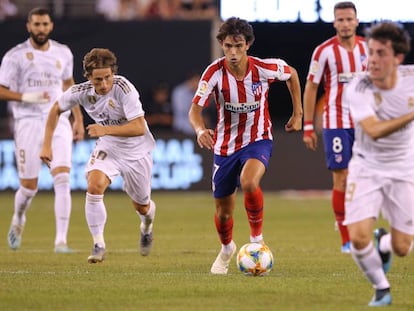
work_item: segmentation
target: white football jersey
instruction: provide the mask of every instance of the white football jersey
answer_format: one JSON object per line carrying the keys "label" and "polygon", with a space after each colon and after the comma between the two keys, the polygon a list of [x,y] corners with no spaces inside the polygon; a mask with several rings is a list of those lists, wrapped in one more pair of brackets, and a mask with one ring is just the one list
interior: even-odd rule
{"label": "white football jersey", "polygon": [[[138,91],[125,77],[119,75],[115,75],[112,89],[105,95],[100,95],[96,94],[94,87],[90,81],[74,85],[65,92],[63,94],[59,101],[59,106],[61,110],[68,110],[77,104],[82,105],[89,116],[97,123],[103,126],[120,125],[125,123],[138,117],[144,116],[144,112]],[[125,137],[106,135],[99,138],[99,143],[109,147],[112,152],[117,154],[123,159],[130,159],[135,160],[152,151],[155,145],[155,141],[147,125],[147,132],[142,136]]]}
{"label": "white football jersey", "polygon": [[359,124],[359,122],[371,116],[375,116],[381,120],[387,120],[399,117],[414,110],[414,66],[406,66],[399,67],[397,84],[393,89],[387,90],[381,90],[374,86],[367,73],[356,76],[350,83],[345,93],[345,100],[349,103],[352,116],[355,122],[355,141],[353,147],[353,159],[363,161],[368,166],[377,170],[395,177],[409,174],[411,176],[414,172],[414,126],[413,121],[399,130],[387,136],[374,140],[366,134]]}
{"label": "white football jersey", "polygon": [[53,103],[59,98],[63,91],[63,81],[72,78],[73,74],[73,55],[69,48],[65,45],[53,40],[49,40],[49,49],[45,51],[34,49],[29,39],[10,50],[3,57],[0,69],[0,84],[14,91],[22,93],[29,92],[47,91],[50,97],[50,102],[47,104],[33,104],[21,102],[13,102],[13,112],[14,118],[18,119],[26,117],[37,117],[47,115]]}

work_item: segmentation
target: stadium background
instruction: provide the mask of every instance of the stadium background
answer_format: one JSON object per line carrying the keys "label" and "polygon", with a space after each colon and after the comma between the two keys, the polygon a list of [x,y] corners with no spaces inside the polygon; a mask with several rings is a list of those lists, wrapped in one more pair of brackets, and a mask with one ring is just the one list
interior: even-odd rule
{"label": "stadium background", "polygon": [[[85,53],[94,47],[106,47],[114,51],[119,61],[119,73],[129,78],[137,87],[145,103],[147,91],[158,81],[166,81],[173,86],[183,81],[187,72],[196,69],[201,71],[213,59],[221,55],[214,37],[220,21],[163,21],[155,20],[120,22],[108,22],[102,19],[86,17],[78,12],[69,11],[71,15],[55,20],[56,24],[52,38],[67,44],[72,49],[74,56],[74,77],[77,82],[83,81],[82,70],[82,59]],[[275,134],[274,154],[262,185],[264,190],[284,190],[329,189],[331,184],[330,175],[325,168],[322,147],[316,152],[307,151],[303,145],[301,133],[287,134],[283,132],[283,125],[289,117],[291,110],[289,96],[285,85],[281,83],[272,85],[270,93],[270,109],[274,124]],[[208,190],[210,186],[210,171],[212,156],[209,152],[201,149],[196,145],[193,137],[162,132],[154,132],[159,150],[155,157],[153,190]],[[335,33],[331,23],[278,23],[252,22],[256,38],[249,54],[261,57],[281,57],[298,70],[303,88],[311,52],[316,45]],[[8,127],[6,103],[2,102],[0,106],[0,184],[0,190],[15,189],[17,185],[17,178],[12,155],[13,145]],[[0,48],[1,57],[11,47],[27,39],[24,17],[0,23],[0,34],[2,41]],[[93,145],[93,141],[87,141],[77,148],[82,153],[74,155],[73,190],[84,189],[83,165],[89,150]],[[45,167],[41,177],[41,189],[51,189],[51,180]],[[413,24],[408,23],[403,25],[413,34]],[[358,31],[360,35],[368,24],[361,23]],[[413,63],[413,53],[407,58],[406,63]],[[112,189],[120,189],[122,183],[115,183]],[[85,118],[85,123],[90,123],[91,119]]]}

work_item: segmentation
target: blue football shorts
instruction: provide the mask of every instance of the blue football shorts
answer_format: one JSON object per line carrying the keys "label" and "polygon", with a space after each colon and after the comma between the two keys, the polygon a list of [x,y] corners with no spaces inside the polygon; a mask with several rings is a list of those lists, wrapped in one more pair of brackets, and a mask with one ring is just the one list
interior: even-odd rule
{"label": "blue football shorts", "polygon": [[325,151],[326,163],[328,170],[344,169],[348,168],[348,165],[352,155],[352,148],[354,140],[354,129],[323,129],[323,138]]}
{"label": "blue football shorts", "polygon": [[215,198],[222,198],[233,194],[236,188],[240,186],[240,174],[243,167],[247,160],[252,159],[256,159],[262,162],[267,169],[272,152],[273,144],[272,140],[262,140],[250,144],[240,150],[229,156],[214,155],[214,160],[212,178],[212,184],[213,194]]}

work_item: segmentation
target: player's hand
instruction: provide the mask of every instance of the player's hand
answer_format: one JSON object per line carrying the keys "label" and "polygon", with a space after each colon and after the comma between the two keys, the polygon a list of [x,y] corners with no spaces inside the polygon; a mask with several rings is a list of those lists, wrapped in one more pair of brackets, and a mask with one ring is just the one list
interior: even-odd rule
{"label": "player's hand", "polygon": [[47,146],[43,145],[43,146],[40,153],[40,158],[50,169],[50,163],[52,160],[53,159],[51,146]]}
{"label": "player's hand", "polygon": [[79,121],[74,120],[72,127],[73,135],[73,140],[75,141],[79,141],[84,139],[84,137],[85,131],[84,126],[82,122],[77,122]]}
{"label": "player's hand", "polygon": [[300,115],[292,115],[288,121],[285,125],[285,131],[288,132],[300,131],[302,128],[302,116]]}
{"label": "player's hand", "polygon": [[213,136],[214,135],[214,131],[210,129],[202,129],[198,131],[197,132],[197,140],[198,144],[201,148],[205,148],[204,147],[210,150],[212,150],[214,145]]}
{"label": "player's hand", "polygon": [[306,147],[311,150],[314,151],[316,151],[317,147],[317,137],[316,133],[312,130],[313,131],[306,131],[304,132],[303,141]]}
{"label": "player's hand", "polygon": [[50,99],[49,94],[46,92],[28,92],[22,94],[22,102],[24,102],[34,104],[44,104],[49,103]]}
{"label": "player's hand", "polygon": [[94,138],[99,137],[106,135],[106,130],[104,126],[97,124],[90,124],[86,127],[89,136]]}

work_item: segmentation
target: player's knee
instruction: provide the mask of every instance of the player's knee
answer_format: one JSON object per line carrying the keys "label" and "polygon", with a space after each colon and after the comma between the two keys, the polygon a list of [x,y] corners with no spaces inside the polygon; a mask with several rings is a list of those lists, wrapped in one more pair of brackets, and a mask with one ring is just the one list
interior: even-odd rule
{"label": "player's knee", "polygon": [[393,251],[396,255],[400,257],[404,257],[408,255],[411,252],[413,245],[412,241],[405,241],[401,243],[395,243],[397,244],[393,245]]}
{"label": "player's knee", "polygon": [[259,185],[256,181],[252,180],[244,180],[242,181],[241,182],[241,187],[244,192],[253,192],[257,189]]}
{"label": "player's knee", "polygon": [[54,185],[58,185],[69,184],[70,182],[70,174],[68,173],[58,173],[53,177]]}
{"label": "player's knee", "polygon": [[104,193],[106,186],[104,184],[94,183],[88,183],[87,191],[89,194],[98,195],[104,194]]}

